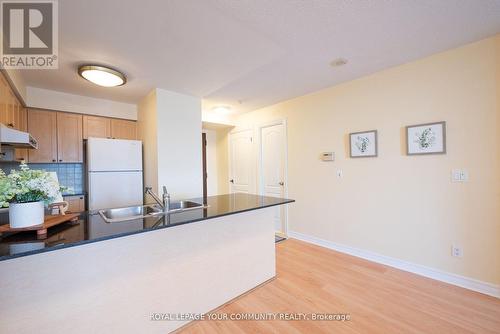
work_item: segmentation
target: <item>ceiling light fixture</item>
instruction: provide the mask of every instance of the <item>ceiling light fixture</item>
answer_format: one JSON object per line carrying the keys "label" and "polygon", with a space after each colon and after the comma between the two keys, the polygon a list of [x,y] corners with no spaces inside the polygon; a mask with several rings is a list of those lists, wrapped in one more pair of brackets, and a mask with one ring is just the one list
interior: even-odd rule
{"label": "ceiling light fixture", "polygon": [[347,64],[348,63],[347,59],[342,58],[338,58],[334,60],[330,63],[330,66],[335,67],[339,67]]}
{"label": "ceiling light fixture", "polygon": [[213,107],[212,110],[213,111],[219,114],[226,115],[231,113],[232,112],[231,107],[227,106],[215,106],[217,107]]}
{"label": "ceiling light fixture", "polygon": [[107,67],[95,65],[83,65],[78,68],[78,74],[85,79],[91,82],[100,86],[107,87],[114,87],[123,85],[126,83],[126,79],[125,75],[118,71]]}

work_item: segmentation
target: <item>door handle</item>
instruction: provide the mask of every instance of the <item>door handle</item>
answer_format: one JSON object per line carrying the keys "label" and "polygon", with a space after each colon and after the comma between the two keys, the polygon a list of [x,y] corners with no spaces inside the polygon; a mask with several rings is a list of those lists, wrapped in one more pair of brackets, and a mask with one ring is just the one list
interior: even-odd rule
{"label": "door handle", "polygon": [[230,183],[233,183],[234,185],[234,179],[232,179],[231,178]]}
{"label": "door handle", "polygon": [[284,186],[284,182],[282,181],[280,182],[279,183],[280,186]]}

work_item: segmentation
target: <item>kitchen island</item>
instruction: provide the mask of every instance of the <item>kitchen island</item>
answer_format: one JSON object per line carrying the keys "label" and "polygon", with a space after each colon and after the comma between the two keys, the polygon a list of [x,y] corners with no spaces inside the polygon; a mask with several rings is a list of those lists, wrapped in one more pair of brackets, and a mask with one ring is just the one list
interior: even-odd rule
{"label": "kitchen island", "polygon": [[158,321],[158,315],[164,319],[168,314],[204,314],[274,277],[275,273],[274,222],[277,207],[294,201],[246,194],[230,194],[205,198],[206,208],[116,223],[107,223],[96,213],[84,212],[76,223],[68,223],[52,228],[44,240],[37,240],[36,236],[21,234],[3,236],[0,240],[0,332],[33,333],[89,333],[129,332],[166,333],[186,324],[189,320]]}

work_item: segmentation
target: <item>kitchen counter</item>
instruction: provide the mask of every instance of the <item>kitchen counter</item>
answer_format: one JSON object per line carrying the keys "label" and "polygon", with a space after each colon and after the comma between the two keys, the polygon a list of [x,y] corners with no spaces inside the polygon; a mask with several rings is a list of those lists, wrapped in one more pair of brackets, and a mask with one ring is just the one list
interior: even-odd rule
{"label": "kitchen counter", "polygon": [[[77,222],[68,222],[48,229],[47,239],[37,240],[35,232],[29,232],[6,234],[0,237],[0,261],[25,256],[111,239],[160,229],[169,228],[181,225],[203,221],[210,223],[209,219],[290,203],[294,200],[253,195],[239,193],[241,194],[230,194],[207,197],[206,202],[208,208],[180,212],[162,216],[155,216],[142,219],[112,223],[105,222],[97,212],[83,212]],[[8,213],[1,213],[0,218],[0,225],[8,222]],[[190,200],[200,203],[204,202],[202,198],[192,199]]]}
{"label": "kitchen counter", "polygon": [[17,233],[0,239],[1,260],[0,265],[0,332],[52,334],[74,332],[83,333],[109,331],[124,333],[168,333],[185,325],[190,319],[182,318],[165,321],[152,321],[152,314],[205,314],[276,277],[275,227],[279,217],[286,214],[287,206],[292,200],[244,194],[212,196],[206,199],[207,208],[170,214],[164,217],[154,217],[116,223],[105,223],[98,214],[84,212],[76,223],[66,223],[49,229],[47,240],[37,240],[35,235]]}

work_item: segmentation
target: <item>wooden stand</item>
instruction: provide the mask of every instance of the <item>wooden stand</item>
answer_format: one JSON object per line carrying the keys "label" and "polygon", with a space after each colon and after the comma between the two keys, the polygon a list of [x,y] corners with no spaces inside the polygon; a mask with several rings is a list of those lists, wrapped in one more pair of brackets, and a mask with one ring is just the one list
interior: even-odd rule
{"label": "wooden stand", "polygon": [[47,239],[47,229],[54,226],[70,221],[76,221],[80,215],[79,213],[67,213],[64,215],[53,215],[45,216],[44,224],[22,228],[12,228],[7,224],[0,226],[0,234],[11,232],[17,232],[36,231],[37,235],[37,239]]}

